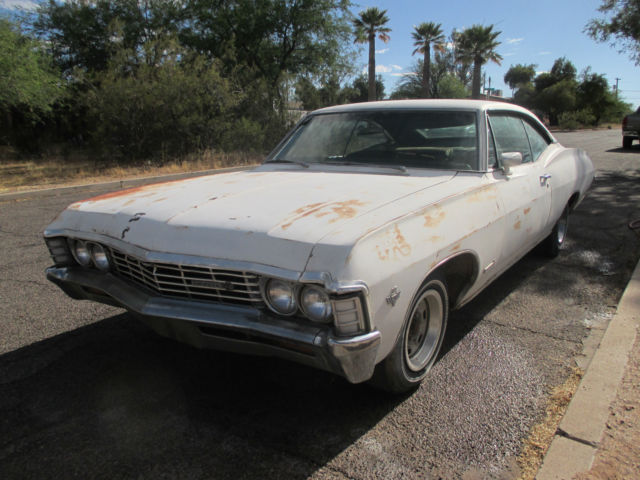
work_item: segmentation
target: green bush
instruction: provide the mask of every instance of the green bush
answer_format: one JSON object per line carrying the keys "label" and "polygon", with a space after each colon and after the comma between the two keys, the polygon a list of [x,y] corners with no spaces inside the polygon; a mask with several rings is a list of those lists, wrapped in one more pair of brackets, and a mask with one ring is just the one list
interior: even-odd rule
{"label": "green bush", "polygon": [[595,126],[596,122],[596,116],[588,109],[583,109],[581,110],[561,113],[558,118],[559,127],[566,130],[574,130],[581,127]]}

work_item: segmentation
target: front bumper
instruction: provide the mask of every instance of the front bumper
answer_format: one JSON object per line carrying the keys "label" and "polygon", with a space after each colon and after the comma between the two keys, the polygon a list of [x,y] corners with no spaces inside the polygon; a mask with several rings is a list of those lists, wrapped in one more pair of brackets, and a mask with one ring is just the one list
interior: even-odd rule
{"label": "front bumper", "polygon": [[352,383],[360,383],[372,377],[381,334],[376,331],[352,337],[335,337],[330,328],[283,318],[252,308],[183,300],[157,296],[112,275],[83,269],[50,267],[46,270],[47,278],[74,299],[88,299],[125,308],[161,335],[187,343],[200,348],[211,348],[249,354],[276,356],[335,373],[343,376]]}

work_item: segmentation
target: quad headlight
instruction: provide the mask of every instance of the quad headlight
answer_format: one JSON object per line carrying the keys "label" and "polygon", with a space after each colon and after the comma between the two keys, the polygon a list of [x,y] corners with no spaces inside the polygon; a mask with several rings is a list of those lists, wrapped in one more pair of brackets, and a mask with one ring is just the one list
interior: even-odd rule
{"label": "quad headlight", "polygon": [[311,320],[315,322],[326,323],[331,321],[332,315],[331,301],[326,291],[321,287],[313,285],[308,285],[303,288],[300,294],[300,299],[301,307],[305,315]]}
{"label": "quad headlight", "polygon": [[79,240],[74,240],[73,245],[72,252],[74,257],[79,264],[84,267],[89,266],[92,260],[90,250],[86,242]]}
{"label": "quad headlight", "polygon": [[295,285],[284,280],[276,279],[269,279],[264,286],[264,293],[265,299],[269,307],[275,312],[282,315],[293,315],[297,311],[296,290]]}
{"label": "quad headlight", "polygon": [[89,247],[92,261],[97,268],[102,271],[107,271],[110,269],[110,265],[109,258],[103,246],[99,244],[95,243],[91,243]]}

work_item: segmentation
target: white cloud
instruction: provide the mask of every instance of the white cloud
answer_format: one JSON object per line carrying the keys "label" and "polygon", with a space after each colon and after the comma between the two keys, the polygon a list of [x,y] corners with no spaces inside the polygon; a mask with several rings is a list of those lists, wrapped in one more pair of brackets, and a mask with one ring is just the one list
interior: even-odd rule
{"label": "white cloud", "polygon": [[377,50],[374,52],[377,54],[383,54],[389,51],[389,48],[383,48],[385,49]]}
{"label": "white cloud", "polygon": [[551,73],[548,71],[536,71],[536,76],[543,74]]}
{"label": "white cloud", "polygon": [[553,52],[546,51],[542,51],[537,54],[539,55],[549,55]]}
{"label": "white cloud", "polygon": [[413,72],[398,72],[394,73],[391,73],[391,76],[397,77],[416,76],[417,76],[417,73]]}
{"label": "white cloud", "polygon": [[516,54],[514,53],[505,53],[501,55],[504,57],[508,57],[513,56]]}
{"label": "white cloud", "polygon": [[507,44],[518,44],[524,40],[524,38],[510,38],[512,39],[507,39]]}
{"label": "white cloud", "polygon": [[380,65],[376,65],[376,73],[389,73],[393,71],[393,68],[390,66]]}
{"label": "white cloud", "polygon": [[391,67],[395,70],[402,70],[402,67],[398,65],[394,64],[392,64]]}
{"label": "white cloud", "polygon": [[15,10],[19,9],[26,10],[34,10],[38,7],[38,3],[34,1],[30,0],[0,0],[0,7],[10,10]]}

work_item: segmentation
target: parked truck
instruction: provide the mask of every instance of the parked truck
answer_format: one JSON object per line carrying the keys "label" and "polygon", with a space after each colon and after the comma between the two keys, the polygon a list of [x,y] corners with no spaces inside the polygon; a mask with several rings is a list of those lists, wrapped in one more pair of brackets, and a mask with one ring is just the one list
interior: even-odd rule
{"label": "parked truck", "polygon": [[640,139],[640,106],[635,113],[625,116],[622,123],[623,147],[625,149],[631,148],[634,139]]}

